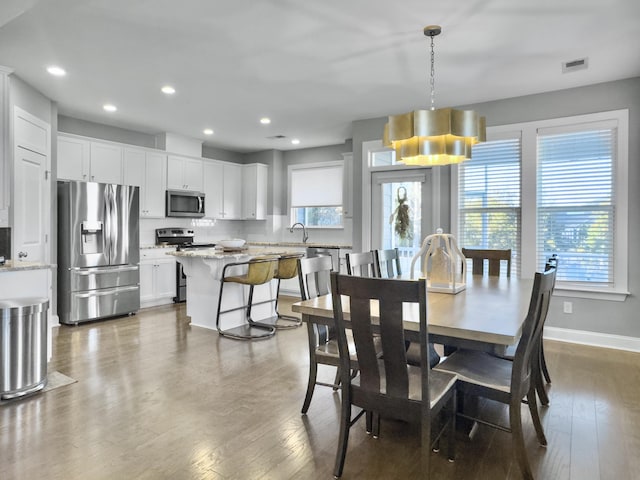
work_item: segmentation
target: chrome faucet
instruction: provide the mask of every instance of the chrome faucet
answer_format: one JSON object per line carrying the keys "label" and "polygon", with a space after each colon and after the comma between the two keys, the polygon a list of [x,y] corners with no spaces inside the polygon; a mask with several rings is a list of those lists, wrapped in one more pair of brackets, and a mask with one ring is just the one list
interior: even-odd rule
{"label": "chrome faucet", "polygon": [[303,223],[297,222],[292,225],[289,230],[291,234],[292,232],[293,234],[295,226],[301,226],[303,231],[302,235],[302,239],[303,243],[306,243],[308,239],[308,236],[305,225]]}

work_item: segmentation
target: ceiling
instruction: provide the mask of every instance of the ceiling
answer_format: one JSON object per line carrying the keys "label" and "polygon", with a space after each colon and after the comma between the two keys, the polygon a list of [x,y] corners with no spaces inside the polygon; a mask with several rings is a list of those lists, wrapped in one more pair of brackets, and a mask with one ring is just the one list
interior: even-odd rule
{"label": "ceiling", "polygon": [[[60,114],[152,134],[170,132],[203,140],[207,145],[242,152],[276,149],[285,150],[342,143],[351,136],[351,121],[400,113],[429,106],[429,40],[421,31],[426,24],[442,24],[443,33],[435,39],[436,106],[455,106],[640,76],[640,3],[636,0],[457,0],[321,0],[134,0],[2,0],[0,7],[0,64],[14,69],[15,74],[57,103]],[[588,69],[562,74],[561,63],[588,56]],[[45,71],[52,63],[66,68],[67,76],[56,79]],[[166,83],[175,87],[176,93],[169,97],[159,91]],[[115,104],[119,111],[109,114],[101,108],[107,102]],[[273,119],[267,127],[258,122],[263,115]],[[211,137],[202,134],[204,127],[216,131]],[[300,138],[300,145],[291,145],[292,138]],[[283,139],[268,138],[283,134]]]}

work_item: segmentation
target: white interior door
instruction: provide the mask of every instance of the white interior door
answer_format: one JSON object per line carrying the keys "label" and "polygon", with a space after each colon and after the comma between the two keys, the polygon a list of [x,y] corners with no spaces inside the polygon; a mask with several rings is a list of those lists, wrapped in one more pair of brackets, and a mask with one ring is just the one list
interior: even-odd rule
{"label": "white interior door", "polygon": [[14,239],[15,245],[13,253],[13,259],[19,261],[45,261],[46,222],[45,215],[45,196],[48,192],[46,174],[47,157],[43,155],[21,147],[15,147],[15,154],[14,230]]}
{"label": "white interior door", "polygon": [[382,249],[399,248],[401,267],[403,274],[409,274],[411,261],[420,248],[423,238],[433,232],[431,181],[432,169],[405,169],[372,173],[371,180],[372,216],[371,243],[371,249]]}

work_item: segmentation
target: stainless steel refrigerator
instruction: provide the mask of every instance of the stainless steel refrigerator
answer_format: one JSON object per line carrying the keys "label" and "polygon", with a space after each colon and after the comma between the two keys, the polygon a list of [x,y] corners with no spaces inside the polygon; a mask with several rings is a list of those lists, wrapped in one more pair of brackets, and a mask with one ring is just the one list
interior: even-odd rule
{"label": "stainless steel refrigerator", "polygon": [[58,313],[61,323],[72,324],[136,312],[140,307],[139,286],[139,188],[130,186],[88,182],[58,181]]}

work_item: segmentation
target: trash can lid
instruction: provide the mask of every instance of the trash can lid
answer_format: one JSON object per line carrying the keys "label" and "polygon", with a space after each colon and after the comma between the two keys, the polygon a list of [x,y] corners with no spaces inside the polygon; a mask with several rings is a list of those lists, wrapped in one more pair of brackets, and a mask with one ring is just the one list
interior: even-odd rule
{"label": "trash can lid", "polygon": [[3,317],[9,316],[15,318],[43,312],[47,310],[49,303],[47,298],[41,297],[24,297],[20,298],[0,300],[0,316]]}

